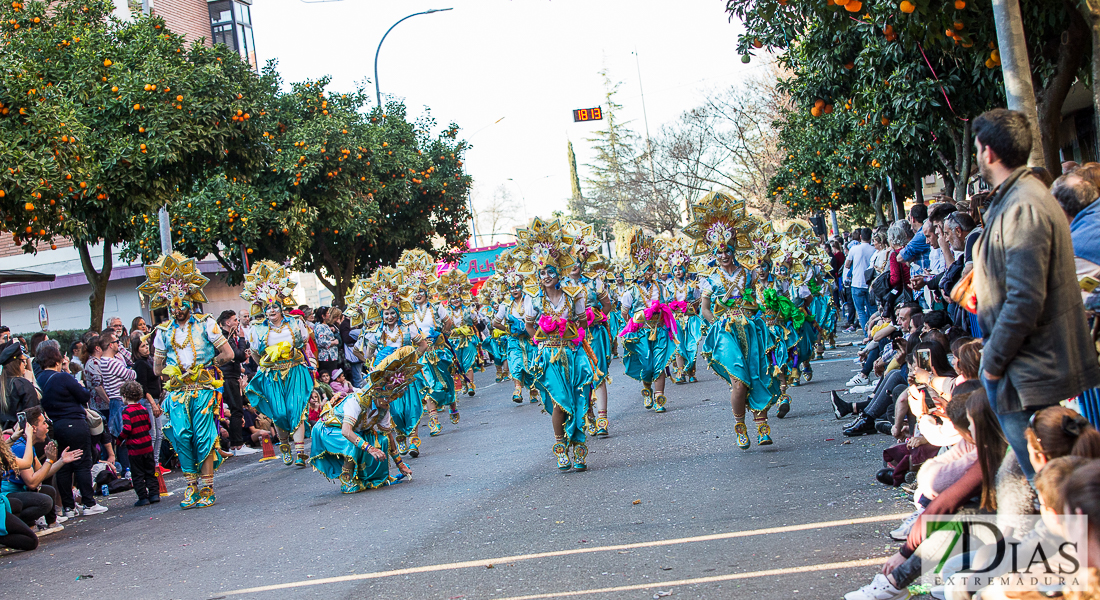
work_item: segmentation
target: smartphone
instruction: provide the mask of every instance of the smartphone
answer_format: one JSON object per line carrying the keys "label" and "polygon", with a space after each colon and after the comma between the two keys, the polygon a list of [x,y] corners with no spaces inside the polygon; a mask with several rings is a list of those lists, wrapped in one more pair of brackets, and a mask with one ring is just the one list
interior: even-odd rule
{"label": "smartphone", "polygon": [[22,433],[25,429],[27,422],[26,416],[25,412],[20,412],[16,414],[17,421],[16,432]]}
{"label": "smartphone", "polygon": [[930,358],[930,349],[917,349],[917,363],[919,368],[931,372],[932,370]]}

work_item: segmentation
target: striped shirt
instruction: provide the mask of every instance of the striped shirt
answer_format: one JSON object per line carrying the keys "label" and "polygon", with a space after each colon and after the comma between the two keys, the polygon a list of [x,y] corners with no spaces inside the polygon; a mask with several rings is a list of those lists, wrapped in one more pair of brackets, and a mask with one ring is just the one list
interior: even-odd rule
{"label": "striped shirt", "polygon": [[140,403],[127,404],[122,413],[122,429],[117,439],[121,443],[125,445],[130,456],[148,454],[153,452],[150,430],[151,426],[148,409]]}
{"label": "striped shirt", "polygon": [[120,388],[125,381],[132,381],[136,379],[136,372],[125,364],[118,356],[110,358],[89,358],[88,363],[85,368],[85,379],[90,388],[102,386],[110,399],[120,398]]}

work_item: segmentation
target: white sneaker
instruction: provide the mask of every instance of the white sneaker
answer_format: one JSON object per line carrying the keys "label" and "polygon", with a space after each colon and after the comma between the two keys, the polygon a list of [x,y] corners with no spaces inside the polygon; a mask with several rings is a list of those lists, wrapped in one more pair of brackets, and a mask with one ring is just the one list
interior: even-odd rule
{"label": "white sneaker", "polygon": [[902,521],[899,527],[889,533],[890,538],[897,541],[905,541],[911,529],[919,517],[924,511],[925,507],[920,507]]}
{"label": "white sneaker", "polygon": [[102,504],[97,504],[90,507],[85,507],[83,513],[84,516],[88,516],[102,513],[108,511],[108,507]]}
{"label": "white sneaker", "polygon": [[864,376],[860,371],[845,384],[849,387],[856,386],[861,386],[869,384],[868,378]]}
{"label": "white sneaker", "polygon": [[905,600],[911,596],[907,588],[899,590],[890,584],[886,576],[880,573],[875,575],[873,581],[869,584],[858,590],[849,593],[844,596],[844,600]]}
{"label": "white sneaker", "polygon": [[247,446],[242,446],[241,448],[234,451],[234,455],[248,455],[258,453],[261,451]]}
{"label": "white sneaker", "polygon": [[79,517],[81,513],[78,513],[77,509],[73,508],[71,509],[65,509],[62,511],[62,515],[59,519],[63,518],[67,519]]}
{"label": "white sneaker", "polygon": [[63,523],[70,519],[68,517],[63,514],[56,516],[56,522],[59,523]]}
{"label": "white sneaker", "polygon": [[46,523],[44,517],[39,517],[36,521],[35,523],[36,527],[40,528],[44,528],[46,527]]}
{"label": "white sneaker", "polygon": [[56,523],[52,526],[38,526],[36,529],[36,533],[37,537],[42,537],[64,530],[64,526]]}

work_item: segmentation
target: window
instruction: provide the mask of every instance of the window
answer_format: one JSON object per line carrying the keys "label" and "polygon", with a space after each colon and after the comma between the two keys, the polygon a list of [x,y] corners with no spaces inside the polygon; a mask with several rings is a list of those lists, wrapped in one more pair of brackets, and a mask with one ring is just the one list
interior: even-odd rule
{"label": "window", "polygon": [[207,4],[211,21],[211,39],[214,44],[223,44],[237,52],[256,70],[257,66],[251,22],[250,7],[246,0],[218,0]]}

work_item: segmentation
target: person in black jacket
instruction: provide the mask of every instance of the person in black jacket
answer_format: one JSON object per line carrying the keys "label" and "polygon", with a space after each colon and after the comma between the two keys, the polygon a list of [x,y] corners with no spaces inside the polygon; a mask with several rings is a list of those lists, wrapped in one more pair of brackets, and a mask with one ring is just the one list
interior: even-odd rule
{"label": "person in black jacket", "polygon": [[230,410],[229,425],[228,430],[231,450],[236,454],[250,454],[257,451],[244,445],[243,432],[243,424],[244,420],[241,376],[242,372],[242,365],[248,358],[249,342],[240,335],[238,317],[233,310],[225,310],[219,316],[217,321],[234,353],[233,360],[221,366],[223,382],[223,398]]}
{"label": "person in black jacket", "polygon": [[16,415],[30,407],[39,405],[39,398],[33,383],[27,379],[25,374],[30,367],[28,357],[19,342],[11,341],[0,347],[0,429],[9,429],[16,423]]}

